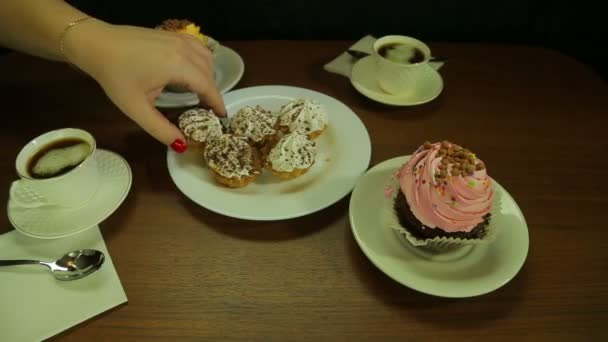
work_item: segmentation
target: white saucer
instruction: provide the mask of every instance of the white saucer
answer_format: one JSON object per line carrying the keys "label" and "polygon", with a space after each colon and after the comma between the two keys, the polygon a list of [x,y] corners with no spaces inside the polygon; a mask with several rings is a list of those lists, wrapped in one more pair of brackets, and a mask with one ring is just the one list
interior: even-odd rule
{"label": "white saucer", "polygon": [[514,200],[504,188],[495,182],[495,200],[490,224],[497,225],[498,232],[495,241],[486,245],[465,246],[453,252],[440,254],[433,254],[413,247],[399,237],[388,225],[388,217],[392,203],[384,197],[383,190],[391,174],[408,160],[410,156],[404,156],[391,159],[378,164],[360,178],[352,193],[349,211],[351,226],[355,239],[366,256],[382,271],[396,281],[415,290],[432,295],[444,297],[468,297],[480,295],[490,292],[506,284],[517,274],[526,259],[529,243],[527,226],[522,213]]}
{"label": "white saucer", "polygon": [[7,210],[9,219],[15,229],[28,236],[36,238],[51,239],[64,237],[75,234],[89,228],[97,225],[104,220],[118,208],[126,197],[130,189],[132,181],[131,169],[126,161],[116,153],[106,150],[98,149],[95,153],[101,177],[101,184],[97,192],[87,204],[78,208],[65,208],[54,206],[45,206],[37,208],[24,208],[17,206],[10,198]]}
{"label": "white saucer", "polygon": [[429,102],[436,98],[441,92],[443,88],[443,81],[439,73],[432,67],[427,64],[424,74],[416,88],[409,92],[403,94],[397,95],[388,94],[381,89],[378,84],[374,74],[374,63],[372,55],[358,61],[353,67],[351,73],[351,84],[363,95],[375,101],[389,105],[400,106],[410,106],[417,105]]}
{"label": "white saucer", "polygon": [[[222,94],[226,93],[238,83],[244,74],[244,63],[240,55],[233,50],[221,44],[215,52],[215,75],[218,88]],[[177,108],[197,105],[199,102],[198,96],[193,93],[175,93],[164,90],[156,100],[156,106],[162,108]]]}

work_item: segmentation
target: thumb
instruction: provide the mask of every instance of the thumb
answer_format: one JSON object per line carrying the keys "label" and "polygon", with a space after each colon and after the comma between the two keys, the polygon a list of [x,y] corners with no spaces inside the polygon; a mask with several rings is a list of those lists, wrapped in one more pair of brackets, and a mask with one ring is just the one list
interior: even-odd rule
{"label": "thumb", "polygon": [[182,132],[153,106],[154,96],[146,96],[145,94],[136,92],[125,92],[120,92],[121,95],[113,96],[109,94],[114,103],[129,117],[149,134],[160,142],[173,148],[178,152],[183,152],[186,148],[186,140]]}

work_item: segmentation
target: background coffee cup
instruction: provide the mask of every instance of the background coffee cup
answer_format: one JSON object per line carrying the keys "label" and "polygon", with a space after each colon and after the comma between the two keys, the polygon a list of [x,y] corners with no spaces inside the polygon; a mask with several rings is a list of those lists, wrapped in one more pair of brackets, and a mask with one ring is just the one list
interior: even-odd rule
{"label": "background coffee cup", "polygon": [[[375,61],[376,75],[377,81],[381,89],[390,94],[396,95],[405,93],[414,89],[418,81],[427,67],[428,62],[431,58],[431,50],[426,44],[419,40],[411,37],[398,35],[391,35],[378,38],[373,45],[373,54]],[[401,46],[405,47],[405,52],[401,51],[404,55],[404,60],[399,60],[400,56],[395,57],[387,56],[386,49],[392,46]]]}
{"label": "background coffee cup", "polygon": [[[81,129],[65,128],[44,133],[27,143],[18,154],[15,165],[18,174],[21,179],[13,182],[10,189],[10,197],[17,205],[26,208],[33,208],[48,205],[54,205],[66,207],[78,207],[84,205],[97,191],[99,184],[99,173],[94,155],[96,148],[96,141],[91,134]],[[90,149],[84,160],[71,170],[48,178],[36,178],[29,170],[33,159],[42,151],[55,143],[68,140],[68,139],[79,140],[89,145]]]}

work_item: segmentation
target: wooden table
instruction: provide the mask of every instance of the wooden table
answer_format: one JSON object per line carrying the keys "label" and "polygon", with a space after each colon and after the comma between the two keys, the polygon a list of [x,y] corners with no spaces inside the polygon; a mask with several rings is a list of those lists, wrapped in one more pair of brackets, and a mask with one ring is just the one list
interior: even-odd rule
{"label": "wooden table", "polygon": [[[16,178],[13,165],[18,149],[31,138],[47,130],[73,125],[90,131],[97,137],[99,146],[116,151],[128,159],[134,174],[134,185],[124,205],[100,226],[130,302],[58,335],[55,340],[79,340],[95,337],[110,340],[330,340],[475,340],[528,338],[597,340],[608,337],[608,229],[605,217],[608,204],[608,86],[587,67],[568,57],[540,48],[511,46],[431,44],[437,54],[451,59],[442,71],[446,89],[434,102],[413,108],[389,107],[370,101],[355,91],[346,78],[322,71],[322,66],[353,42],[224,42],[245,58],[246,72],[238,87],[279,84],[310,88],[341,100],[356,112],[365,124],[372,140],[372,166],[386,159],[407,154],[425,140],[451,139],[476,151],[488,165],[491,175],[509,190],[522,209],[529,225],[530,249],[525,266],[512,281],[491,294],[465,299],[443,299],[419,293],[391,280],[369,262],[352,237],[347,214],[348,196],[327,209],[303,218],[277,222],[248,222],[222,216],[195,205],[179,192],[167,174],[165,149],[118,112],[95,83],[68,67],[20,55],[0,56],[0,92],[3,104],[3,123],[0,129],[0,184],[6,194],[11,180]],[[2,205],[0,233],[10,226]]]}

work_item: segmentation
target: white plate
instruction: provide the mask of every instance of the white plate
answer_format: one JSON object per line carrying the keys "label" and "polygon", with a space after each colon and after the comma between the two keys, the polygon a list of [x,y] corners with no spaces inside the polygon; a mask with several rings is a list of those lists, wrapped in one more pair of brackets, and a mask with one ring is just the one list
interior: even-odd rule
{"label": "white plate", "polygon": [[367,130],[355,113],[345,105],[332,97],[308,89],[284,86],[261,86],[236,90],[225,95],[224,100],[230,117],[239,109],[248,105],[260,105],[275,112],[283,105],[294,98],[305,98],[319,101],[328,112],[329,124],[321,136],[316,139],[319,152],[315,163],[307,173],[293,180],[282,181],[268,173],[263,174],[247,187],[239,189],[230,189],[217,184],[204,164],[201,151],[189,150],[183,154],[178,154],[169,149],[167,159],[170,174],[177,187],[189,198],[205,208],[224,215],[238,218],[254,220],[277,220],[303,216],[322,209],[338,201],[351,191],[358,177],[364,173],[369,164],[371,153],[371,145]]}
{"label": "white plate", "polygon": [[[244,74],[244,62],[238,53],[226,46],[220,45],[216,51],[215,60],[215,71],[216,83],[218,88],[222,94],[226,93],[238,83]],[[176,93],[163,91],[156,100],[156,106],[162,108],[177,108],[197,105],[199,102],[198,96],[193,93]]]}
{"label": "white plate", "polygon": [[[403,94],[397,95],[388,94],[380,88],[375,77],[374,70],[374,61],[372,56],[361,58],[353,67],[351,73],[351,84],[363,95],[375,101],[389,105],[400,106],[410,106],[423,104],[433,100],[440,94],[443,88],[443,81],[439,73],[432,67],[427,65],[425,69],[424,74],[416,88]],[[443,64],[435,64],[439,67]]]}
{"label": "white plate", "polygon": [[381,270],[391,278],[404,285],[424,293],[444,297],[469,297],[488,293],[504,285],[516,275],[526,259],[529,244],[527,225],[520,209],[507,191],[495,182],[495,196],[491,222],[499,231],[495,241],[486,245],[467,246],[450,253],[432,254],[412,247],[405,240],[401,240],[392,228],[387,226],[388,216],[392,202],[384,197],[383,190],[391,174],[408,160],[410,156],[404,156],[391,159],[383,162],[370,169],[357,183],[351,197],[349,211],[351,226],[355,239],[366,256]]}
{"label": "white plate", "polygon": [[126,197],[130,189],[132,181],[132,175],[128,163],[120,156],[113,152],[101,149],[97,149],[95,153],[101,178],[100,186],[96,193],[84,206],[77,208],[63,208],[55,206],[46,206],[28,209],[17,206],[14,202],[9,199],[8,208],[8,217],[15,229],[30,237],[47,239],[60,238],[75,234],[89,228],[97,225],[104,220],[118,208]]}

